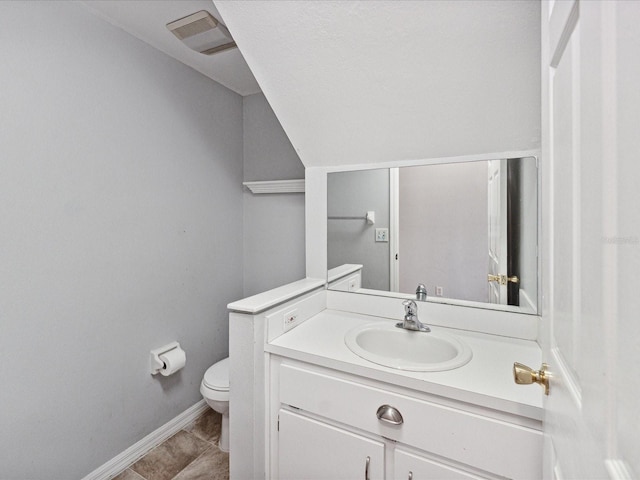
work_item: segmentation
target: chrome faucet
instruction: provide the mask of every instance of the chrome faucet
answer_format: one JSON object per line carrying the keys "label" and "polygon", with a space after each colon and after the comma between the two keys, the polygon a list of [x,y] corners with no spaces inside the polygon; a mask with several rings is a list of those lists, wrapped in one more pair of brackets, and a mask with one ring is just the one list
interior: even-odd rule
{"label": "chrome faucet", "polygon": [[421,301],[426,301],[427,297],[427,292],[426,288],[424,284],[418,284],[417,288],[416,289],[416,300]]}
{"label": "chrome faucet", "polygon": [[414,331],[431,332],[430,328],[426,325],[420,322],[417,316],[417,307],[416,303],[412,300],[405,300],[403,304],[405,308],[405,314],[403,322],[396,323],[396,327]]}

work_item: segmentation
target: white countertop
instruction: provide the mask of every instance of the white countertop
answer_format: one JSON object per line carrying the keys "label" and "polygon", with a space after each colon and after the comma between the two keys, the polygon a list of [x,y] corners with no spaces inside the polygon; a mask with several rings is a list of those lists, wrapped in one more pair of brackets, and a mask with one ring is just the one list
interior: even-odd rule
{"label": "white countertop", "polygon": [[260,313],[280,304],[314,290],[325,286],[325,279],[308,278],[307,278],[246,298],[230,303],[226,306],[230,311],[235,312],[251,314],[255,314]]}
{"label": "white countertop", "polygon": [[362,269],[363,265],[359,264],[343,264],[343,265],[336,267],[332,269],[328,270],[327,277],[327,281],[330,283],[338,279],[351,274],[357,272]]}
{"label": "white countertop", "polygon": [[537,342],[439,327],[432,327],[433,332],[440,331],[454,335],[469,345],[473,352],[473,357],[469,363],[457,369],[438,372],[411,372],[394,369],[372,363],[351,352],[344,342],[344,335],[350,329],[366,323],[387,321],[392,323],[396,320],[386,320],[376,317],[334,310],[325,310],[267,344],[265,348],[267,352],[423,392],[437,395],[538,420],[542,420],[542,405],[543,389],[537,385],[516,385],[513,380],[512,367],[515,361],[537,368],[541,365],[541,352]]}

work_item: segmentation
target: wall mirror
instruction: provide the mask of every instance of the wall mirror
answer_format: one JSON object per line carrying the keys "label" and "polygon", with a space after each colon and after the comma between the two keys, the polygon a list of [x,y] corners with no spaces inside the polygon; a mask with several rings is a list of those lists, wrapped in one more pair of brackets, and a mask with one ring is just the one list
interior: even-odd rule
{"label": "wall mirror", "polygon": [[[538,257],[538,170],[536,157],[526,157],[328,173],[327,195],[328,203],[327,235],[329,288],[367,294],[417,298],[416,290],[420,283],[426,287],[428,301],[497,309],[535,314],[538,309],[539,266]],[[345,271],[345,266],[351,266],[352,271],[359,273],[357,283],[332,282],[332,272]]]}

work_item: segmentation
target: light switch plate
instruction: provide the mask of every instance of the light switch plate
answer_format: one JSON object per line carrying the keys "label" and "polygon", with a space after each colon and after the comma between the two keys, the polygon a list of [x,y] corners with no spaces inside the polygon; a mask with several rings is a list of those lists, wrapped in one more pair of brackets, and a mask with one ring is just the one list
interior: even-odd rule
{"label": "light switch plate", "polygon": [[378,242],[388,242],[388,228],[376,228],[375,231],[375,241]]}

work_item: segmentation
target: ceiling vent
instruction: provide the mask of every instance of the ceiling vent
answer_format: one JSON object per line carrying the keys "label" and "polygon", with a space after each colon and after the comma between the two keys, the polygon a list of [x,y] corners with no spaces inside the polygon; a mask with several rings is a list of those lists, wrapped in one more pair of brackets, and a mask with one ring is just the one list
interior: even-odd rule
{"label": "ceiling vent", "polygon": [[211,55],[237,46],[227,28],[208,12],[203,10],[166,24],[167,28],[179,39],[191,49],[203,54]]}

